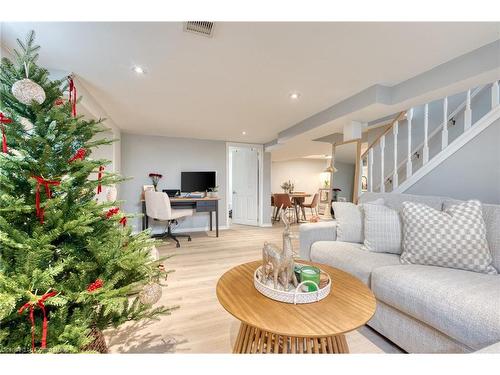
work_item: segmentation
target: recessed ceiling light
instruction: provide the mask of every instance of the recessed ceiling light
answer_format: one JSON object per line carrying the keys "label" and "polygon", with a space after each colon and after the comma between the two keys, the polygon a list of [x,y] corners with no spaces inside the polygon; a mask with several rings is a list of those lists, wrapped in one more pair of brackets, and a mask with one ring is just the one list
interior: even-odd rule
{"label": "recessed ceiling light", "polygon": [[242,131],[242,135],[246,135],[246,131]]}
{"label": "recessed ceiling light", "polygon": [[145,73],[144,67],[143,69],[141,66],[135,66],[131,69],[137,74],[140,74],[141,75]]}
{"label": "recessed ceiling light", "polygon": [[289,97],[291,98],[289,99],[295,100],[299,99],[300,95],[300,93],[296,92],[291,92],[293,93],[290,93]]}

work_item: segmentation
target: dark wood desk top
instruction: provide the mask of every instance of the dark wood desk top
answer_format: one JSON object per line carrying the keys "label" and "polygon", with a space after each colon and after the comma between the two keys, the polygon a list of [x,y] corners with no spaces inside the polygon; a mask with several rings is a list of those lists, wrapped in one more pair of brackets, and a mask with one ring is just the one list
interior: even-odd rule
{"label": "dark wood desk top", "polygon": [[[187,202],[206,201],[218,201],[222,198],[219,197],[215,198],[204,197],[202,198],[188,197],[174,197],[176,198],[169,197],[170,201],[173,202]],[[139,201],[144,202],[145,202],[144,198],[143,198]]]}
{"label": "dark wood desk top", "polygon": [[193,197],[176,197],[174,198],[170,198],[171,203],[172,202],[176,202],[203,201],[217,201],[221,199],[219,197],[215,198],[205,197],[201,198]]}

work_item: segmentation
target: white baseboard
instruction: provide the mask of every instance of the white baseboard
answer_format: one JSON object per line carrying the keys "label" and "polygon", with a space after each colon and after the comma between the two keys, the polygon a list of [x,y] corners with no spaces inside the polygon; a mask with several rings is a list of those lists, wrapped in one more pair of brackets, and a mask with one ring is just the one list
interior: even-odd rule
{"label": "white baseboard", "polygon": [[[173,228],[173,233],[177,233],[196,232],[209,232],[209,226],[204,227],[186,228]],[[226,226],[219,226],[219,231],[222,230],[226,230],[229,228]],[[215,232],[215,224],[213,227],[213,232]]]}
{"label": "white baseboard", "polygon": [[264,223],[259,226],[261,227],[270,227],[274,226],[270,223]]}
{"label": "white baseboard", "polygon": [[[199,232],[210,232],[208,225],[207,227],[184,228],[174,228],[173,231],[174,235],[176,233]],[[229,229],[229,227],[227,226],[219,226],[219,231]],[[153,231],[152,234],[155,234],[162,233],[163,229],[162,231]],[[133,229],[132,233],[136,234],[140,232],[135,229]],[[213,231],[211,232],[215,233],[215,225],[213,227]],[[148,228],[151,229],[151,228],[152,227]]]}

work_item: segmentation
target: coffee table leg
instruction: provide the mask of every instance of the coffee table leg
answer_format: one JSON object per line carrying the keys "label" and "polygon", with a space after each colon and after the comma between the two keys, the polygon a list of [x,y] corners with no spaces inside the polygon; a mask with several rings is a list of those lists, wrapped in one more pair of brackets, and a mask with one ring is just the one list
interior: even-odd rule
{"label": "coffee table leg", "polygon": [[345,335],[340,335],[316,338],[288,337],[281,336],[252,327],[244,323],[241,323],[238,335],[233,349],[233,353],[272,353],[276,354],[293,353],[338,354],[349,353],[349,350]]}

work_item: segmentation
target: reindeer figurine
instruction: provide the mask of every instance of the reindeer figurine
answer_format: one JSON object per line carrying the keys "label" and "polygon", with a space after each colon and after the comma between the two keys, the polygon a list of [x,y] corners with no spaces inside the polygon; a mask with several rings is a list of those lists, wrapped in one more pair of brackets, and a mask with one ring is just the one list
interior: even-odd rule
{"label": "reindeer figurine", "polygon": [[268,279],[270,271],[272,272],[274,287],[276,290],[278,286],[278,278],[281,278],[281,282],[287,291],[289,288],[290,282],[296,287],[298,284],[294,271],[294,264],[292,246],[291,240],[293,237],[290,230],[290,225],[288,220],[284,211],[282,211],[281,216],[282,221],[285,225],[285,229],[283,233],[283,249],[279,249],[276,245],[265,242],[263,249],[263,255],[262,274],[264,283]]}

